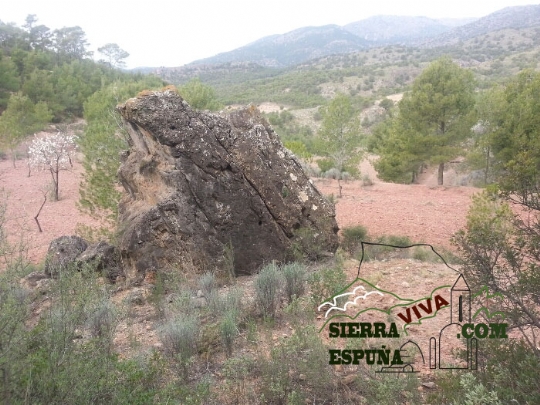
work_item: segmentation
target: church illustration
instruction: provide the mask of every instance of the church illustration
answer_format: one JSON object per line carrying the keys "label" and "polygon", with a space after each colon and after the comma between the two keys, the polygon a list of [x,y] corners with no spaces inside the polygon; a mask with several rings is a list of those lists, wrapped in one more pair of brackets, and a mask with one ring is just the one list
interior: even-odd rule
{"label": "church illustration", "polygon": [[[431,337],[429,341],[429,354],[426,359],[419,345],[412,340],[408,340],[400,348],[401,356],[405,364],[398,367],[382,367],[377,373],[414,373],[419,372],[414,368],[425,366],[427,361],[430,369],[462,369],[477,370],[478,343],[476,338],[465,339],[461,336],[463,324],[471,323],[471,291],[463,275],[461,273],[450,290],[450,316],[449,323],[440,330],[438,337]],[[465,359],[459,359],[451,352],[451,348],[463,347],[464,343],[466,348],[466,354]]]}

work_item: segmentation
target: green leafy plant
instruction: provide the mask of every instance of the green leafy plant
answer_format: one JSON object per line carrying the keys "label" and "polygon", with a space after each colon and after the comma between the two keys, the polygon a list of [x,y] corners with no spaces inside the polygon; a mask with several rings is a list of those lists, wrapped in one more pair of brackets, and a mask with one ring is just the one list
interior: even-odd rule
{"label": "green leafy plant", "polygon": [[342,229],[342,248],[350,253],[354,254],[358,248],[361,242],[367,240],[367,228],[361,225],[350,227],[346,227]]}

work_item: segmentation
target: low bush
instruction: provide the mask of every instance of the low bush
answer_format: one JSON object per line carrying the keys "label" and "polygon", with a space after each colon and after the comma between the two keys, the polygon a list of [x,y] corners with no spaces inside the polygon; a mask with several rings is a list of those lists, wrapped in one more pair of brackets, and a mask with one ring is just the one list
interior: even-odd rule
{"label": "low bush", "polygon": [[311,403],[325,403],[331,401],[333,394],[333,388],[332,373],[328,364],[328,350],[321,341],[319,335],[313,326],[297,328],[294,334],[271,349],[270,359],[264,358],[259,362],[261,373],[261,383],[260,390],[263,403],[291,403],[298,404]]}
{"label": "low bush", "polygon": [[221,339],[226,351],[228,357],[232,355],[233,351],[233,343],[239,332],[237,322],[237,314],[232,311],[228,311],[223,317],[220,324]]}
{"label": "low bush", "polygon": [[364,226],[358,225],[359,226],[347,227],[342,229],[342,246],[344,250],[352,254],[356,252],[362,241],[367,241],[367,230]]}
{"label": "low bush", "polygon": [[279,269],[276,263],[272,262],[264,267],[263,268],[256,277],[254,281],[256,305],[264,316],[267,317],[274,318],[280,298],[281,280]]}
{"label": "low bush", "polygon": [[186,316],[180,315],[175,318],[165,322],[158,330],[158,334],[162,343],[166,354],[172,359],[179,362],[183,369],[184,377],[187,377],[187,365],[192,356],[196,353],[196,349],[198,340],[198,322],[196,318],[191,316]]}
{"label": "low bush", "polygon": [[308,278],[308,283],[310,290],[312,300],[315,305],[319,305],[326,299],[330,298],[344,289],[347,285],[346,275],[344,270],[342,261],[338,259],[335,259],[334,264],[331,263],[319,270],[311,274]]}
{"label": "low bush", "polygon": [[216,282],[214,274],[211,272],[206,272],[204,275],[199,278],[199,287],[202,291],[205,297],[209,297],[212,292],[216,286]]}
{"label": "low bush", "polygon": [[290,304],[295,297],[299,297],[304,294],[305,290],[306,274],[306,269],[304,265],[300,263],[294,262],[295,263],[290,263],[283,266],[282,270],[285,281],[285,294],[287,299]]}

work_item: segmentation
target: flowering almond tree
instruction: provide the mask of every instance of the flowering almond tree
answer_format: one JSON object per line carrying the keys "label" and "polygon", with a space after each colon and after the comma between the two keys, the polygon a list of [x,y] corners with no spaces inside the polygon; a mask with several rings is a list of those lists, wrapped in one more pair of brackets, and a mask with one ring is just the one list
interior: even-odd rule
{"label": "flowering almond tree", "polygon": [[53,196],[56,202],[59,198],[59,174],[60,170],[66,170],[72,166],[72,158],[76,150],[76,146],[75,142],[76,136],[59,132],[56,134],[34,139],[29,148],[29,154],[30,158],[29,162],[30,166],[44,170],[48,170],[51,174],[53,182]]}

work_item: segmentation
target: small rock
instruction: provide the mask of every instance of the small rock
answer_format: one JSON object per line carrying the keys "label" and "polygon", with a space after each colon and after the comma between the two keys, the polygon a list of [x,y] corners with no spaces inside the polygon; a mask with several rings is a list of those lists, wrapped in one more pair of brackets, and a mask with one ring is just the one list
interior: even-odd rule
{"label": "small rock", "polygon": [[340,364],[336,365],[334,367],[335,372],[342,372],[343,370],[343,366]]}
{"label": "small rock", "polygon": [[142,290],[143,289],[134,289],[133,291],[129,293],[125,300],[130,304],[137,305],[144,305],[145,301],[144,294]]}
{"label": "small rock", "polygon": [[203,292],[201,292],[203,291],[199,289],[197,292],[197,297],[200,298],[204,296]]}
{"label": "small rock", "polygon": [[408,282],[404,281],[400,284],[404,287],[407,288],[410,286]]}
{"label": "small rock", "polygon": [[47,278],[45,279],[44,279],[37,281],[36,289],[42,294],[47,294],[51,289],[52,280],[48,278]]}
{"label": "small rock", "polygon": [[340,381],[345,385],[349,385],[353,383],[356,379],[356,374],[351,374],[346,376]]}
{"label": "small rock", "polygon": [[22,280],[21,278],[20,284],[24,287],[30,289],[37,287],[39,282],[40,281],[44,279],[48,279],[48,277],[45,273],[33,272],[25,276]]}
{"label": "small rock", "polygon": [[421,386],[432,389],[435,388],[436,384],[433,382],[426,382],[421,384],[423,385]]}

